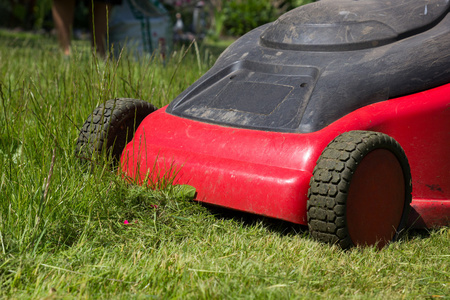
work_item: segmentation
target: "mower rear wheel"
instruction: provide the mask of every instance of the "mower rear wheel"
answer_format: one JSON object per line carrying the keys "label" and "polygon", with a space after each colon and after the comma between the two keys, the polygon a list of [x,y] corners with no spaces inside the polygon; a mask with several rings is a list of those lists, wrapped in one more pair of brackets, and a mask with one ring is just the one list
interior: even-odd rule
{"label": "mower rear wheel", "polygon": [[399,144],[392,138],[382,133],[363,131],[350,131],[342,134],[335,138],[324,150],[318,160],[311,179],[307,205],[308,224],[311,235],[318,240],[333,244],[337,244],[344,249],[356,246],[375,245],[380,248],[397,239],[407,220],[412,190],[410,168],[405,153]]}
{"label": "mower rear wheel", "polygon": [[81,128],[76,147],[76,152],[81,158],[90,159],[92,155],[106,150],[111,154],[114,160],[118,161],[123,150],[126,145],[132,138],[137,128],[146,116],[158,109],[150,103],[140,100],[128,98],[118,98],[107,101],[96,108],[86,121]]}

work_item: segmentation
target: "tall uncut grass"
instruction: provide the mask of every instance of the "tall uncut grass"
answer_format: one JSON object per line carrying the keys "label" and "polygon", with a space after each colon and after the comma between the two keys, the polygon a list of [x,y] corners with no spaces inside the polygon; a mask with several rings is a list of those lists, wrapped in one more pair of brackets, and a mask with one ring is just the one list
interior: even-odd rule
{"label": "tall uncut grass", "polygon": [[204,48],[195,46],[180,49],[164,62],[158,57],[129,58],[125,55],[118,60],[99,60],[84,42],[75,43],[71,58],[61,56],[54,39],[32,35],[18,35],[0,31],[0,298],[143,298],[158,299],[177,298],[230,299],[291,298],[346,298],[379,299],[448,297],[450,293],[450,228],[431,231],[411,232],[401,240],[380,251],[372,248],[344,251],[313,241],[303,227],[233,212],[216,211],[193,202],[177,189],[153,190],[128,184],[101,158],[89,166],[80,163],[74,152],[79,127],[95,107],[108,99],[123,97],[143,99],[161,107],[169,102],[198,78],[210,67],[216,57]]}

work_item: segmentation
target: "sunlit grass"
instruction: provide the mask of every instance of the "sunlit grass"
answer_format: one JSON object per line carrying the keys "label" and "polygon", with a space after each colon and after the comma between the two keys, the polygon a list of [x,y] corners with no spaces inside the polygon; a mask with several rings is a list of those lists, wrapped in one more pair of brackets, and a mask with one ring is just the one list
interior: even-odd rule
{"label": "sunlit grass", "polygon": [[173,189],[155,190],[128,184],[101,157],[92,167],[80,164],[74,152],[79,127],[96,106],[110,98],[125,97],[147,100],[159,107],[164,106],[202,75],[213,64],[215,56],[202,47],[181,48],[165,63],[158,56],[135,59],[125,55],[118,61],[97,59],[83,41],[76,43],[71,58],[61,56],[54,39],[49,37],[21,36],[0,34],[0,297],[11,298],[80,297],[111,298],[153,298],[232,299],[339,298],[384,299],[448,297],[450,293],[450,230],[446,228],[429,232],[412,233],[381,251],[371,248],[344,251],[312,241],[303,227],[233,212],[219,212],[192,202]]}

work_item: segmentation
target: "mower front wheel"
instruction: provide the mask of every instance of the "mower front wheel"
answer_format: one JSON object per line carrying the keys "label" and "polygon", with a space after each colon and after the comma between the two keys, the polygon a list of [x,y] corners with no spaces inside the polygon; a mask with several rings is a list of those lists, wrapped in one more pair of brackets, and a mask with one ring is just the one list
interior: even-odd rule
{"label": "mower front wheel", "polygon": [[382,133],[363,131],[351,131],[342,134],[335,138],[324,150],[318,160],[311,179],[307,205],[307,214],[310,233],[315,239],[332,244],[338,244],[341,248],[345,249],[355,246],[375,245],[380,248],[392,241],[396,240],[407,221],[412,190],[410,168],[405,153],[399,144],[392,138]]}
{"label": "mower front wheel", "polygon": [[90,159],[93,154],[108,150],[114,160],[118,161],[123,150],[126,145],[133,137],[136,129],[146,116],[158,109],[150,103],[140,100],[128,98],[116,98],[118,99],[109,100],[97,107],[82,126],[79,135],[76,146],[76,152],[81,158]]}

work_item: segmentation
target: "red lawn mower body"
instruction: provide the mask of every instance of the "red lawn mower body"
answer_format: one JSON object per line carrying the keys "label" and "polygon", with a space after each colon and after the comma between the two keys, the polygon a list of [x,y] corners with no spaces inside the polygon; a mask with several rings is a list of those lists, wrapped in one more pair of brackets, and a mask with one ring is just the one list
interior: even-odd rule
{"label": "red lawn mower body", "polygon": [[448,225],[450,221],[450,83],[431,90],[371,105],[358,109],[319,131],[306,134],[267,132],[227,127],[190,120],[167,114],[164,107],[150,115],[141,123],[132,142],[127,145],[121,158],[124,173],[131,178],[138,178],[142,184],[146,179],[153,183],[162,178],[174,178],[174,184],[188,184],[194,186],[198,192],[195,200],[306,225],[306,203],[310,180],[317,160],[326,146],[341,133],[353,130],[365,130],[383,132],[398,141],[405,151],[411,167],[413,192],[412,208],[408,225],[418,227],[431,227]]}
{"label": "red lawn mower body", "polygon": [[450,4],[446,0],[421,1],[374,1],[324,0],[289,11],[275,22],[256,29],[239,39],[222,54],[212,69],[167,106],[151,114],[143,120],[121,157],[122,172],[142,183],[154,183],[163,178],[172,178],[174,184],[187,184],[197,188],[196,200],[216,205],[307,225],[308,193],[316,164],[327,146],[342,133],[358,130],[383,133],[394,139],[404,150],[411,170],[412,198],[408,224],[415,227],[449,226],[450,212],[450,18]]}

